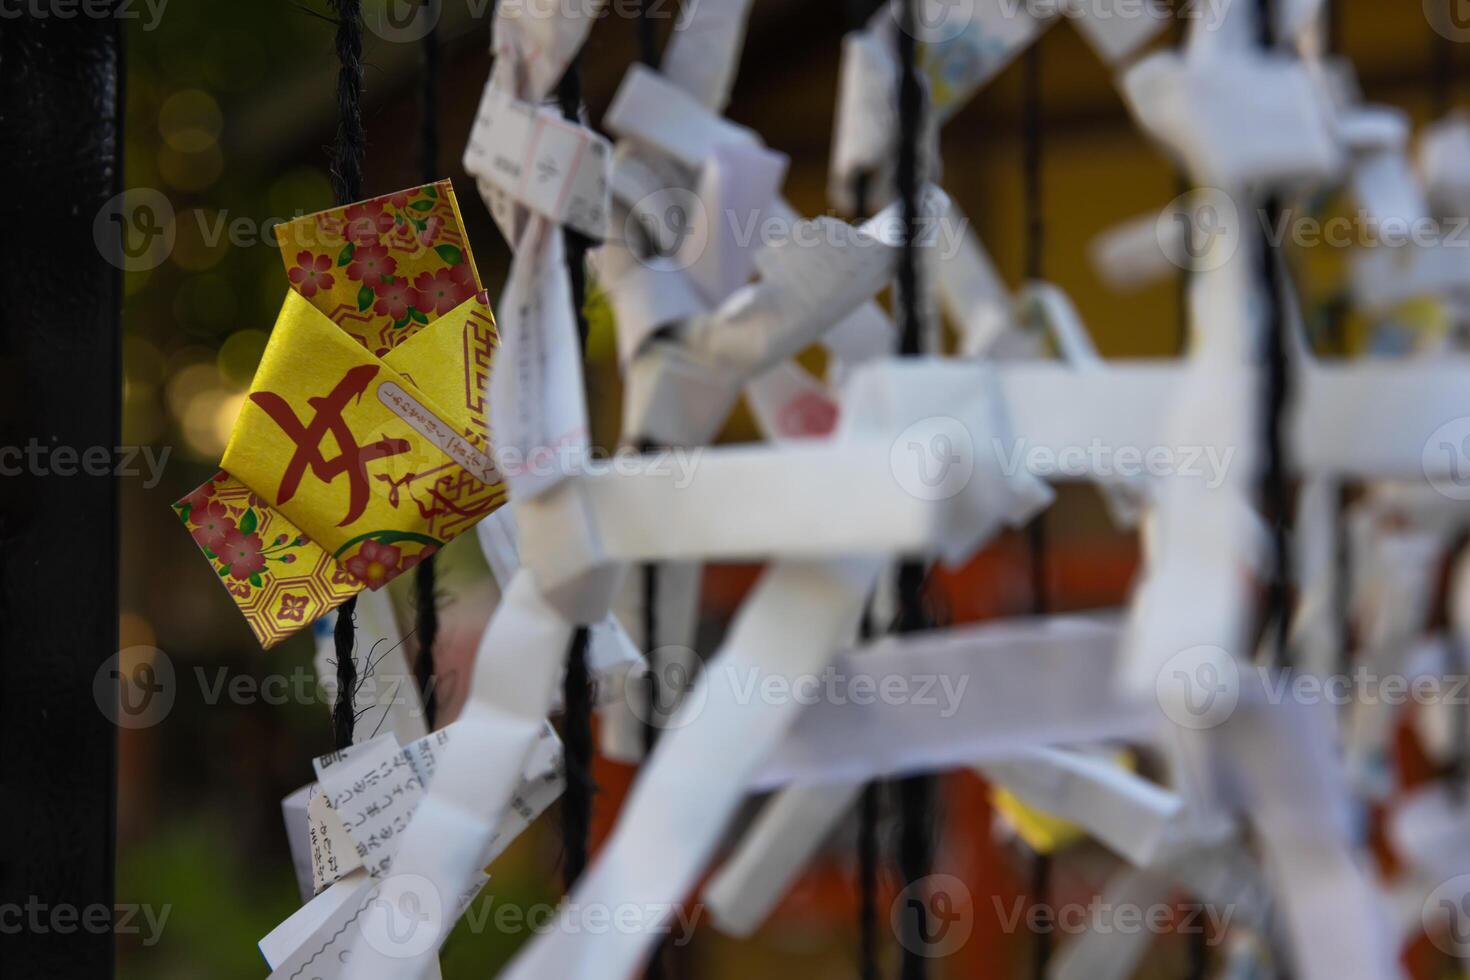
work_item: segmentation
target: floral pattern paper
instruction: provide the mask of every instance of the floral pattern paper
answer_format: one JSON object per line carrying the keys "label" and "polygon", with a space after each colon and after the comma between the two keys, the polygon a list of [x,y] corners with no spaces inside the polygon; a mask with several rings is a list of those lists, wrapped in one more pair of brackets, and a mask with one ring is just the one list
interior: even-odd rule
{"label": "floral pattern paper", "polygon": [[291,288],[234,429],[219,473],[173,506],[264,647],[270,647],[366,587],[380,588],[505,502],[505,485],[493,468],[483,394],[498,338],[464,235],[452,187],[444,181],[301,218],[276,229]]}

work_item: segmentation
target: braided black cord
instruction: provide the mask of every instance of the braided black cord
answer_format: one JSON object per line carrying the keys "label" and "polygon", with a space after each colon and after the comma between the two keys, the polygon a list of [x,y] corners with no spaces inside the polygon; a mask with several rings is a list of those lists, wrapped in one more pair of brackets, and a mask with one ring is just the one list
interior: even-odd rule
{"label": "braided black cord", "polygon": [[434,650],[439,627],[436,599],[436,585],[435,556],[431,555],[420,562],[415,571],[417,636],[419,643],[419,650],[415,667],[415,676],[421,695],[426,726],[431,731],[436,728],[437,706],[437,696],[434,665]]}
{"label": "braided black cord", "polygon": [[419,157],[421,178],[424,183],[431,183],[439,178],[439,97],[442,57],[436,24],[431,26],[422,43],[419,102],[420,106],[420,134]]}
{"label": "braided black cord", "polygon": [[[419,644],[415,673],[423,704],[425,722],[430,731],[436,727],[437,703],[434,652],[439,630],[437,599],[437,552],[421,560],[415,570],[417,636]],[[431,183],[438,178],[439,109],[438,98],[441,57],[436,24],[431,26],[422,43],[422,69],[420,79],[420,173],[423,184]]]}
{"label": "braided black cord", "polygon": [[859,888],[858,922],[859,928],[859,980],[879,980],[877,952],[879,932],[878,928],[877,897],[879,860],[878,823],[879,811],[879,783],[869,782],[863,789],[860,797],[857,845]]}
{"label": "braided black cord", "polygon": [[[1288,645],[1290,559],[1287,526],[1289,518],[1288,481],[1284,439],[1286,409],[1291,397],[1289,364],[1281,305],[1281,279],[1278,255],[1268,235],[1263,235],[1260,253],[1262,284],[1266,299],[1266,321],[1264,325],[1262,442],[1265,449],[1260,490],[1263,511],[1269,527],[1270,567],[1264,606],[1265,623],[1272,632],[1280,669],[1289,670],[1294,659]],[[1257,0],[1260,47],[1268,51],[1274,46],[1274,0]],[[1263,205],[1266,229],[1278,227],[1282,207],[1275,193],[1269,193]]]}
{"label": "braided black cord", "polygon": [[923,122],[923,93],[918,74],[915,32],[916,26],[914,0],[902,0],[902,20],[897,35],[900,60],[899,109],[899,141],[896,174],[896,191],[899,198],[904,232],[904,240],[897,272],[900,306],[900,353],[905,356],[917,356],[921,351],[921,329],[919,305],[919,269],[916,240],[919,230],[919,155],[920,133]]}
{"label": "braided black cord", "polygon": [[[590,635],[587,627],[579,625],[574,631],[569,645],[563,688],[563,737],[567,785],[562,798],[562,840],[564,852],[563,882],[569,891],[586,868],[588,861],[592,799],[596,790],[591,773],[593,750],[591,721],[593,708],[590,673],[587,660]],[[586,254],[591,242],[573,229],[563,229],[572,303],[584,356],[589,329],[584,310],[586,295]],[[572,122],[579,122],[581,100],[579,62],[574,58],[558,85],[557,98],[564,118]]]}
{"label": "braided black cord", "polygon": [[639,61],[649,68],[657,68],[659,59],[658,44],[654,21],[650,16],[646,0],[637,0],[637,17],[635,21],[639,50]]}
{"label": "braided black cord", "polygon": [[660,694],[657,657],[658,617],[657,603],[658,589],[658,565],[652,562],[642,565],[643,581],[643,629],[647,663],[646,683],[647,707],[643,725],[643,738],[645,759],[651,754],[658,741],[660,726],[657,714]]}
{"label": "braided black cord", "polygon": [[352,204],[363,197],[363,165],[366,141],[363,120],[363,99],[364,81],[361,0],[331,0],[338,13],[335,45],[340,65],[337,88],[338,115],[339,119],[333,158],[332,175],[336,200],[339,205]]}
{"label": "braided black cord", "polygon": [[[340,65],[337,84],[338,126],[333,156],[332,175],[336,200],[339,205],[350,204],[362,198],[365,143],[362,105],[364,81],[362,54],[361,0],[332,0],[337,12],[335,45]],[[353,745],[355,722],[356,665],[354,660],[356,596],[340,605],[334,631],[338,691],[333,713],[333,733],[336,749],[341,750]]]}
{"label": "braided black cord", "polygon": [[352,746],[355,727],[355,692],[357,685],[357,673],[354,658],[355,634],[355,609],[358,597],[352,596],[338,608],[334,631],[334,637],[338,691],[333,711],[333,731],[335,748],[340,751]]}
{"label": "braided black cord", "polygon": [[[900,308],[900,353],[907,357],[921,354],[922,336],[919,270],[916,239],[919,231],[919,147],[923,123],[924,99],[917,66],[915,0],[903,0],[897,38],[900,66],[898,102],[900,128],[895,188],[900,202],[904,234],[897,274]],[[905,777],[898,785],[900,819],[898,863],[906,888],[914,887],[931,872],[933,854],[932,831],[933,780],[929,775]],[[927,974],[927,908],[922,896],[915,895],[907,904],[902,919],[902,980],[924,980]],[[925,571],[922,561],[904,560],[898,568],[898,633],[922,629],[928,624],[923,602]]]}
{"label": "braided black cord", "polygon": [[[1025,277],[1036,282],[1044,277],[1045,227],[1043,185],[1043,65],[1041,38],[1036,38],[1031,44],[1023,60],[1022,152],[1025,224]],[[1028,526],[1028,548],[1030,560],[1032,613],[1038,616],[1046,614],[1049,608],[1046,514],[1036,514]],[[1039,852],[1033,856],[1031,900],[1034,906],[1044,907],[1049,898],[1052,861],[1049,855]],[[1033,934],[1032,976],[1038,980],[1045,978],[1052,951],[1051,936],[1048,929],[1036,929]]]}

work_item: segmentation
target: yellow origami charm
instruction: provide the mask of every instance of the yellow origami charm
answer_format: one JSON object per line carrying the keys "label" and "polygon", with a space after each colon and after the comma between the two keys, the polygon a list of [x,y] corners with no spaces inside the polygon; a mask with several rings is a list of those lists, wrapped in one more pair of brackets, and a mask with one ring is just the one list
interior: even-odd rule
{"label": "yellow origami charm", "polygon": [[505,500],[505,487],[491,460],[484,394],[498,335],[466,241],[456,199],[448,180],[297,219],[276,229],[291,286],[215,477],[173,505],[264,647],[269,647],[367,587],[377,589],[489,514]]}

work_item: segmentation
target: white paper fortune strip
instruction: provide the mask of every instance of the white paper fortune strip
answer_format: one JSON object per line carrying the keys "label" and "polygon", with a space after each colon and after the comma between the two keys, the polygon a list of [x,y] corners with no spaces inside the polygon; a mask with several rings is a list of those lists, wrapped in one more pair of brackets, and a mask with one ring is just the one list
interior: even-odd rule
{"label": "white paper fortune strip", "polygon": [[492,82],[486,87],[464,155],[464,167],[486,187],[560,225],[568,226],[596,239],[606,238],[609,206],[608,170],[611,157],[610,143],[590,130],[562,119],[553,109],[518,100]]}
{"label": "white paper fortune strip", "polygon": [[[574,925],[577,909],[618,906],[664,910],[687,894],[743,795],[746,777],[800,709],[798,703],[742,704],[738,690],[720,680],[722,671],[703,674],[661,740],[623,809],[617,827],[561,913],[564,927],[554,927],[524,948],[504,976],[508,980],[526,980],[553,976],[571,980],[627,976],[658,937],[652,923],[594,938]],[[769,569],[737,617],[727,641],[711,663],[753,672],[758,677],[789,678],[818,669],[855,634],[861,606],[877,577],[882,562],[874,560],[833,563],[778,562]]]}

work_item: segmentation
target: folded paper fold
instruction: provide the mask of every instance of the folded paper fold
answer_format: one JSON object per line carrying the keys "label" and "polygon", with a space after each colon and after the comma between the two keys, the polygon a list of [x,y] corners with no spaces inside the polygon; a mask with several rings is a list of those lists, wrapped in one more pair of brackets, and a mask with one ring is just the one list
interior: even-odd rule
{"label": "folded paper fold", "polygon": [[444,181],[296,220],[277,229],[291,287],[226,447],[220,474],[173,505],[264,647],[269,647],[365,588],[379,588],[491,513],[507,498],[492,458],[484,392],[499,338],[468,249],[452,187]]}

